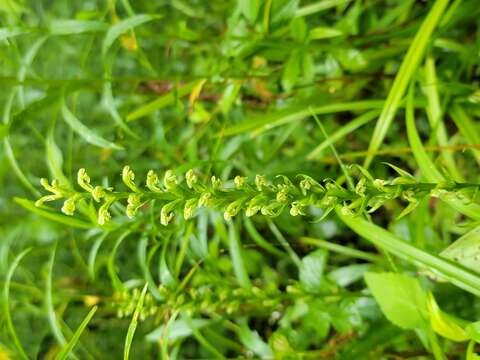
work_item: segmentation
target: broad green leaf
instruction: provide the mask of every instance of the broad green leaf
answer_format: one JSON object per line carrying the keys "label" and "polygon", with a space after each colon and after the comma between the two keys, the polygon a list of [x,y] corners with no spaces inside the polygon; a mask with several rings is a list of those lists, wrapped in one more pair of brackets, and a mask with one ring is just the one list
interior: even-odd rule
{"label": "broad green leaf", "polygon": [[91,144],[104,148],[123,149],[122,147],[114,143],[107,140],[93,132],[93,131],[82,123],[68,108],[64,102],[62,105],[62,112],[63,118],[68,125],[79,135],[86,141]]}
{"label": "broad green leaf", "polygon": [[369,166],[378,150],[383,142],[392,121],[397,112],[400,102],[410,81],[420,62],[433,32],[450,0],[436,0],[429,13],[422,24],[410,45],[406,55],[403,60],[389,93],[373,133],[368,149],[369,153],[365,160],[365,167]]}
{"label": "broad green leaf", "polygon": [[480,321],[475,322],[471,323],[465,327],[465,331],[466,333],[470,338],[478,343],[480,343]]}
{"label": "broad green leaf", "polygon": [[118,37],[119,37],[126,32],[138,26],[156,19],[161,17],[157,15],[139,14],[123,20],[117,23],[110,27],[104,38],[102,46],[102,56],[105,56],[108,51]]}
{"label": "broad green leaf", "polygon": [[365,280],[375,299],[379,305],[387,319],[396,325],[404,329],[413,329],[423,327],[427,320],[426,313],[427,310],[426,305],[427,297],[418,280],[407,275],[394,273],[365,273]]}
{"label": "broad green leaf", "polygon": [[91,32],[100,32],[108,30],[108,24],[104,23],[106,22],[87,20],[82,20],[67,19],[63,20],[55,20],[51,22],[49,26],[49,30],[52,35],[66,35],[79,34]]}
{"label": "broad green leaf", "polygon": [[440,253],[440,256],[458,262],[464,266],[480,274],[480,227],[479,225],[462,236]]}
{"label": "broad green leaf", "polygon": [[303,258],[302,257],[299,275],[300,282],[305,289],[310,292],[315,293],[319,291],[323,280],[323,275],[325,266],[327,262],[328,256],[328,251],[324,249],[319,249],[312,252]]}
{"label": "broad green leaf", "polygon": [[55,359],[58,360],[64,360],[68,358],[72,353],[73,349],[78,342],[83,332],[86,328],[93,317],[98,308],[97,306],[94,306],[89,312],[79,326],[75,332],[72,337],[68,342],[61,350],[57,355]]}
{"label": "broad green leaf", "polygon": [[260,356],[262,358],[272,358],[272,352],[270,348],[267,344],[258,333],[256,330],[252,330],[248,327],[248,323],[243,320],[239,330],[239,337],[241,342],[250,350],[256,355]]}
{"label": "broad green leaf", "polygon": [[239,7],[243,15],[248,19],[250,23],[254,23],[257,19],[260,8],[260,6],[262,2],[262,0],[238,0]]}
{"label": "broad green leaf", "polygon": [[456,319],[443,312],[438,306],[435,299],[431,293],[428,293],[427,306],[430,318],[430,322],[433,330],[440,335],[450,340],[458,342],[462,342],[468,340],[469,338],[463,327],[464,324],[460,324]]}
{"label": "broad green leaf", "polygon": [[165,340],[170,342],[174,342],[192,335],[194,329],[199,330],[204,327],[212,323],[212,320],[202,319],[190,319],[187,323],[187,321],[183,319],[179,319],[167,324],[168,325],[162,325],[148,334],[146,336],[146,341],[158,343],[159,339]]}
{"label": "broad green leaf", "polygon": [[446,280],[459,287],[480,297],[480,276],[473,272],[448,260],[438,256],[433,255],[410,244],[388,231],[360,217],[356,217],[342,214],[340,206],[336,211],[337,216],[350,228],[359,235],[373,243],[375,245],[407,261],[428,269]]}
{"label": "broad green leaf", "polygon": [[141,311],[143,307],[144,301],[148,287],[148,282],[144,286],[138,301],[136,305],[135,310],[133,314],[132,319],[129,325],[125,341],[124,352],[123,360],[128,360],[129,358],[131,346],[136,329],[138,325],[139,316]]}

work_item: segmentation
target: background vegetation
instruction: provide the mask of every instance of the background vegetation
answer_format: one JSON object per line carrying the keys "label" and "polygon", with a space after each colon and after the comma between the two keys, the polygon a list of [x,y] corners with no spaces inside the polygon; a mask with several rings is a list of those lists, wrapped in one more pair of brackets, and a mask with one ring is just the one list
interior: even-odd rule
{"label": "background vegetation", "polygon": [[1,276],[0,359],[119,359],[267,358],[288,359],[478,359],[474,346],[480,339],[480,273],[480,207],[478,200],[480,152],[479,29],[479,0],[240,0],[218,1],[184,0],[88,0],[82,1],[0,0],[1,151],[0,156],[0,272]]}

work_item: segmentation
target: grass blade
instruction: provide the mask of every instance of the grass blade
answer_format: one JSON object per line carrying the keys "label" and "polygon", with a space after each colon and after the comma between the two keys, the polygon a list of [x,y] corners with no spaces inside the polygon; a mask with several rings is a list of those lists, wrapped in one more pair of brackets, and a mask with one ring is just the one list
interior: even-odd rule
{"label": "grass blade", "polygon": [[157,15],[139,14],[126,19],[119,22],[110,27],[103,41],[102,48],[102,56],[105,56],[108,51],[118,37],[129,30],[143,24],[159,18],[159,16]]}
{"label": "grass blade", "polygon": [[62,105],[62,114],[65,121],[72,129],[86,141],[91,144],[104,148],[110,148],[119,150],[124,148],[112,142],[108,141],[95,133],[87,127],[81,122],[77,118],[68,108],[64,102]]}
{"label": "grass blade", "polygon": [[380,147],[387,133],[389,127],[398,109],[401,100],[411,79],[419,64],[422,58],[423,54],[433,32],[450,0],[436,0],[429,13],[420,27],[411,44],[396,76],[376,125],[368,150],[369,154],[365,160],[364,166],[368,168],[374,158],[374,154]]}
{"label": "grass blade", "polygon": [[243,259],[241,247],[237,229],[233,223],[229,223],[228,228],[229,250],[232,261],[235,274],[239,283],[242,287],[249,288],[251,287],[251,283],[247,273]]}
{"label": "grass blade", "polygon": [[[424,68],[425,68],[425,83],[422,87],[428,101],[426,111],[427,109],[427,115],[432,131],[434,132],[437,143],[442,147],[448,146],[448,135],[444,123],[443,115],[438,92],[438,81],[436,75],[435,61],[430,55],[426,60]],[[459,181],[463,181],[463,178],[456,166],[454,158],[452,153],[447,151],[442,151],[440,154],[446,167],[454,178]]]}
{"label": "grass blade", "polygon": [[319,156],[323,150],[352,132],[376,118],[380,112],[374,110],[363,114],[357,117],[345,125],[329,136],[313,150],[307,155],[307,160],[313,160]]}
{"label": "grass blade", "polygon": [[124,352],[124,357],[123,355],[124,360],[128,360],[130,352],[131,346],[135,332],[138,325],[138,320],[141,312],[148,287],[148,282],[144,286],[139,299],[136,305],[135,311],[134,311],[131,322],[130,322],[125,341]]}
{"label": "grass blade", "polygon": [[144,105],[132,112],[127,115],[127,121],[133,121],[148,115],[155,111],[170,105],[174,103],[176,99],[186,96],[198,83],[198,81],[194,81],[179,87],[167,94],[162,96],[155,100]]}
{"label": "grass blade", "polygon": [[[445,180],[443,176],[429,157],[420,139],[415,125],[413,103],[413,85],[411,86],[407,100],[406,122],[407,128],[407,136],[415,158],[424,177],[429,181],[435,183],[441,182]],[[445,202],[461,213],[475,220],[480,220],[480,205],[472,202],[469,203],[454,197],[449,197],[441,196],[440,198]]]}
{"label": "grass blade", "polygon": [[424,251],[410,244],[386,230],[360,217],[342,215],[340,208],[336,212],[338,217],[350,228],[357,234],[373,243],[375,245],[405,260],[420,266],[428,268],[453,284],[477,296],[480,296],[480,276],[461,266],[455,263]]}
{"label": "grass blade", "polygon": [[52,35],[67,35],[80,34],[92,32],[102,32],[108,30],[108,24],[104,22],[98,21],[88,20],[84,20],[65,19],[61,20],[55,20],[51,22],[49,26],[49,30]]}
{"label": "grass blade", "polygon": [[24,350],[18,337],[16,333],[11,314],[9,306],[10,284],[15,271],[23,257],[28,254],[31,250],[31,248],[28,248],[16,256],[9,268],[6,276],[4,285],[3,290],[3,315],[5,319],[8,331],[19,354],[22,359],[29,359]]}
{"label": "grass blade", "polygon": [[52,286],[53,268],[57,246],[56,242],[51,253],[48,265],[47,279],[46,283],[45,292],[45,300],[47,311],[49,323],[52,330],[53,335],[60,346],[65,346],[66,340],[59,326],[56,315],[53,303],[52,294]]}
{"label": "grass blade", "polygon": [[74,348],[78,342],[80,337],[87,326],[93,317],[98,308],[97,306],[94,306],[89,312],[77,329],[69,341],[62,349],[58,354],[55,359],[58,360],[64,360],[68,358],[68,356],[72,354]]}
{"label": "grass blade", "polygon": [[223,136],[228,136],[235,135],[247,132],[259,132],[274,128],[274,127],[300,120],[311,116],[312,112],[318,115],[335,113],[339,112],[362,111],[382,108],[384,101],[380,100],[367,100],[365,101],[358,101],[343,103],[338,103],[314,106],[310,109],[308,104],[297,106],[276,112],[270,115],[266,115],[264,114],[250,118],[237,125],[231,126],[223,131]]}
{"label": "grass blade", "polygon": [[[453,104],[450,114],[458,128],[468,144],[473,144],[477,145],[480,144],[480,132],[477,125],[472,120],[469,115],[465,112],[461,106],[457,104]],[[480,165],[480,150],[471,149],[476,160]]]}

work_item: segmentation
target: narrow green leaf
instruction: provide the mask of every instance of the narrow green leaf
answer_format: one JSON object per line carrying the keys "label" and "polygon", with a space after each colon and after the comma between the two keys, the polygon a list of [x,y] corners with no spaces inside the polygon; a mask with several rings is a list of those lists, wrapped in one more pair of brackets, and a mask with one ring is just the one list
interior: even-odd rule
{"label": "narrow green leaf", "polygon": [[9,335],[10,335],[17,350],[21,358],[28,360],[29,358],[26,353],[16,333],[11,314],[9,306],[10,300],[9,296],[10,294],[10,287],[11,281],[15,271],[23,257],[31,251],[31,248],[28,248],[16,256],[12,263],[9,267],[6,275],[4,284],[3,289],[3,299],[2,304],[3,312],[3,316],[5,319]]}
{"label": "narrow green leaf", "polygon": [[292,89],[296,83],[300,73],[300,55],[298,51],[293,51],[290,56],[285,66],[283,73],[281,82],[283,87],[287,92],[292,90]]}
{"label": "narrow green leaf", "polygon": [[337,113],[341,112],[373,110],[381,108],[385,102],[378,100],[367,100],[365,101],[358,101],[343,103],[337,103],[314,106],[310,109],[308,104],[304,104],[296,106],[270,114],[263,114],[249,118],[237,125],[234,125],[224,130],[223,135],[226,136],[236,135],[242,133],[255,131],[259,132],[273,128],[282,125],[301,120],[310,116],[313,112],[318,115]]}
{"label": "narrow green leaf", "polygon": [[415,126],[413,102],[414,92],[414,86],[412,85],[409,90],[408,98],[407,99],[406,114],[407,136],[415,158],[421,170],[423,175],[427,181],[435,183],[441,182],[445,179],[433,163],[424,148]]}
{"label": "narrow green leaf", "polygon": [[86,141],[91,144],[104,148],[110,148],[119,150],[124,148],[112,142],[108,141],[95,133],[87,127],[81,122],[77,118],[67,107],[64,102],[62,105],[62,114],[65,121],[72,129]]}
{"label": "narrow green leaf", "polygon": [[368,150],[368,154],[365,160],[364,166],[368,168],[378,150],[383,142],[389,127],[398,109],[401,100],[411,79],[419,64],[422,58],[431,36],[450,0],[436,0],[430,11],[418,31],[411,44],[396,76],[376,125]]}
{"label": "narrow green leaf", "polygon": [[6,40],[10,39],[10,38],[14,37],[27,33],[28,31],[19,27],[13,27],[9,28],[0,28],[0,42]]}
{"label": "narrow green leaf", "polygon": [[94,306],[87,315],[76,330],[72,337],[69,341],[61,350],[57,355],[55,359],[58,360],[64,360],[68,358],[72,353],[74,348],[78,342],[83,332],[93,317],[98,308],[97,306]]}
{"label": "narrow green leaf", "polygon": [[131,346],[135,332],[138,325],[138,320],[141,312],[148,287],[148,282],[144,286],[139,299],[136,305],[135,311],[134,311],[131,322],[130,322],[125,341],[124,350],[124,357],[123,355],[124,360],[128,360],[130,352]]}
{"label": "narrow green leaf", "polygon": [[410,244],[386,230],[360,217],[343,215],[339,207],[336,212],[338,217],[349,227],[356,233],[371,242],[375,245],[405,260],[420,266],[427,268],[453,284],[480,297],[480,276],[458,264],[452,262],[424,251]]}
{"label": "narrow green leaf", "polygon": [[[448,135],[445,127],[443,113],[441,106],[439,97],[438,82],[436,74],[435,62],[433,58],[430,56],[426,59],[424,68],[425,72],[425,82],[422,87],[423,92],[425,93],[428,101],[427,104],[427,115],[430,125],[430,127],[434,133],[438,145],[444,147],[448,146]],[[442,151],[440,154],[446,167],[454,178],[458,181],[462,181],[463,178],[458,170],[452,153],[447,151]]]}
{"label": "narrow green leaf", "polygon": [[243,258],[241,245],[236,226],[232,223],[228,223],[228,230],[229,250],[232,261],[234,271],[238,281],[241,286],[247,288],[251,288],[251,283],[246,270]]}
{"label": "narrow green leaf", "polygon": [[334,28],[328,27],[316,27],[312,29],[311,29],[308,36],[310,40],[315,40],[326,39],[336,37],[343,35],[343,31]]}
{"label": "narrow green leaf", "polygon": [[425,325],[427,320],[427,299],[425,291],[421,287],[417,279],[402,274],[390,273],[365,273],[365,280],[375,299],[380,306],[386,318],[394,324],[404,329],[412,329],[419,328]]}
{"label": "narrow green leaf", "polygon": [[[480,131],[478,126],[463,109],[459,104],[453,104],[451,108],[450,114],[454,121],[456,125],[467,142],[469,144],[477,145],[480,144]],[[476,160],[480,165],[480,150],[475,149],[471,149]]]}
{"label": "narrow green leaf", "polygon": [[76,228],[89,229],[96,226],[95,224],[89,223],[73,217],[61,214],[54,210],[50,211],[50,208],[44,205],[40,208],[35,206],[35,203],[29,200],[15,197],[14,200],[17,204],[30,211],[43,217],[56,222]]}
{"label": "narrow green leaf", "polygon": [[63,164],[63,156],[61,151],[57,145],[54,138],[54,129],[52,126],[48,132],[45,142],[46,152],[46,160],[48,168],[54,179],[56,179],[64,186],[70,187],[71,186],[70,182],[67,178],[63,172],[62,168]]}
{"label": "narrow green leaf", "polygon": [[191,92],[192,89],[197,85],[198,81],[194,81],[179,87],[168,94],[162,96],[155,100],[144,105],[132,112],[127,115],[127,121],[131,121],[136,120],[162,108],[163,108],[172,104],[179,98],[183,97]]}
{"label": "narrow green leaf", "polygon": [[[414,156],[424,177],[431,182],[438,183],[445,180],[443,175],[439,171],[429,157],[425,149],[424,148],[416,129],[413,110],[413,86],[411,87],[407,101],[407,110],[406,112],[407,134],[411,148],[412,147]],[[475,220],[480,220],[480,205],[477,204],[468,199],[460,199],[454,196],[439,195],[441,199],[459,212]]]}
{"label": "narrow green leaf", "polygon": [[53,335],[60,346],[65,346],[66,340],[62,332],[58,323],[53,303],[52,292],[52,288],[53,268],[57,246],[56,242],[51,252],[51,253],[48,265],[48,269],[45,290],[45,300],[49,322]]}
{"label": "narrow green leaf", "polygon": [[380,112],[376,110],[372,110],[361,115],[355,118],[330,135],[321,143],[307,155],[307,160],[312,160],[316,158],[327,148],[347,135],[376,118]]}
{"label": "narrow green leaf", "polygon": [[100,21],[86,20],[65,19],[63,20],[53,20],[49,26],[49,30],[52,35],[69,35],[86,33],[93,32],[102,32],[108,30],[108,24]]}
{"label": "narrow green leaf", "polygon": [[102,48],[102,56],[105,56],[110,48],[118,37],[119,37],[126,32],[138,26],[156,19],[161,17],[157,15],[139,14],[123,20],[111,26],[106,35],[103,41]]}

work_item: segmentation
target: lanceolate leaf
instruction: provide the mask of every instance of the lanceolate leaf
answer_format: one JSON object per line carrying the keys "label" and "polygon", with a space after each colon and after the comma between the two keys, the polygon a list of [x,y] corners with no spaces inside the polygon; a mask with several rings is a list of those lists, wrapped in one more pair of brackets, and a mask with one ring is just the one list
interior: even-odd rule
{"label": "lanceolate leaf", "polygon": [[79,135],[86,141],[91,144],[104,148],[122,149],[122,147],[114,143],[109,141],[98,135],[89,128],[82,123],[68,108],[64,102],[62,105],[62,112],[63,118],[68,125]]}
{"label": "lanceolate leaf", "polygon": [[376,125],[368,150],[369,154],[365,160],[365,166],[368,167],[371,163],[375,155],[374,154],[379,148],[383,142],[392,121],[397,112],[401,100],[413,75],[419,64],[422,58],[427,45],[433,32],[448,4],[450,0],[436,0],[429,13],[422,24],[412,42],[396,76]]}
{"label": "lanceolate leaf", "polygon": [[480,276],[462,266],[424,251],[410,244],[386,230],[360,217],[348,216],[341,213],[339,208],[336,213],[341,220],[356,233],[371,242],[375,245],[403,259],[420,266],[425,267],[457,286],[480,297]]}

